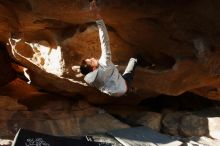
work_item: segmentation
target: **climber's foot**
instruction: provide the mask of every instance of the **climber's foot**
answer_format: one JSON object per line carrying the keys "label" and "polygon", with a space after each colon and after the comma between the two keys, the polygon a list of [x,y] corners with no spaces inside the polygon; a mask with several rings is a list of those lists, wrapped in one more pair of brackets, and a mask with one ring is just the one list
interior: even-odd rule
{"label": "climber's foot", "polygon": [[142,55],[139,54],[134,57],[137,59],[137,65],[141,67],[148,67],[152,66],[152,63],[144,58]]}

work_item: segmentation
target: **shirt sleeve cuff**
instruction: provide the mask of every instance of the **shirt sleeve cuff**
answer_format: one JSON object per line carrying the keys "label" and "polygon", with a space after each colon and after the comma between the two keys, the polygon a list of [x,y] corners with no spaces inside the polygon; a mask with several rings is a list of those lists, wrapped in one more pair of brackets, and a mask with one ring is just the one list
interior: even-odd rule
{"label": "shirt sleeve cuff", "polygon": [[104,23],[103,19],[98,19],[100,20],[96,20],[96,22],[97,24]]}

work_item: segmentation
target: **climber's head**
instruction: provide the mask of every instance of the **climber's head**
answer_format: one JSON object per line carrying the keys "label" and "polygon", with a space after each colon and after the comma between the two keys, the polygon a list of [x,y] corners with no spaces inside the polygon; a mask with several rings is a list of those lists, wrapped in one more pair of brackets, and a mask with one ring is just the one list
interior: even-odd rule
{"label": "climber's head", "polygon": [[91,72],[96,69],[97,69],[99,64],[97,59],[93,58],[89,58],[91,59],[86,59],[82,60],[80,67],[80,72],[84,75],[85,75]]}

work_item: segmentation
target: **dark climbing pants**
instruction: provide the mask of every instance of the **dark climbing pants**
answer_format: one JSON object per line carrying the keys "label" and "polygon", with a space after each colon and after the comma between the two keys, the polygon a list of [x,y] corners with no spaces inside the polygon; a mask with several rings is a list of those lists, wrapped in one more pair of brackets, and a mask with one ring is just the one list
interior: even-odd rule
{"label": "dark climbing pants", "polygon": [[128,86],[129,87],[130,87],[133,80],[135,69],[137,65],[137,59],[135,58],[130,58],[129,62],[122,76],[125,80]]}

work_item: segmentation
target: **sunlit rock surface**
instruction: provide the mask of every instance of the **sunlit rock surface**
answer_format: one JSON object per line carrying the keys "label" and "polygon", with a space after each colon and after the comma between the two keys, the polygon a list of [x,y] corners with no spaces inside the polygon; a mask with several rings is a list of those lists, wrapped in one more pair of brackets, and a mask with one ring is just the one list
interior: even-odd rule
{"label": "sunlit rock surface", "polygon": [[[135,93],[131,93],[124,96],[116,98],[108,96],[87,85],[79,73],[72,70],[72,66],[78,66],[82,59],[93,57],[99,58],[101,51],[97,27],[89,11],[89,0],[0,0],[0,133],[0,144],[10,145],[10,141],[2,140],[12,138],[19,128],[25,128],[49,134],[67,136],[101,133],[111,130],[125,128],[132,126],[143,125],[170,135],[189,136],[196,136],[205,135],[215,139],[220,139],[219,133],[220,129],[218,125],[220,115],[219,109],[203,111],[196,113],[195,109],[199,110],[212,106],[219,106],[217,100],[220,100],[220,49],[220,27],[220,9],[220,2],[216,0],[181,0],[97,0],[98,6],[108,29],[113,61],[118,66],[119,70],[123,72],[130,57],[141,54],[150,66],[143,68],[137,68],[134,80]],[[173,102],[166,98],[157,100],[153,103],[145,104],[144,108],[137,105],[144,99],[162,95],[177,96],[178,100],[173,108],[160,109],[161,103]],[[211,140],[206,137],[197,137],[191,141],[185,139],[181,141],[190,144],[195,144],[195,142],[212,146],[218,145],[216,140]],[[183,99],[190,98],[188,102],[182,102],[179,96],[186,92],[193,93],[212,100],[214,104],[209,105],[206,101],[192,99],[193,95],[188,96],[183,95]],[[194,111],[178,111],[178,107],[184,106]],[[98,104],[102,107],[95,107],[90,103]],[[150,111],[150,107],[155,107],[156,111]],[[199,104],[195,108],[194,103]],[[197,122],[201,124],[192,124]]]}
{"label": "sunlit rock surface", "polygon": [[[173,0],[164,1],[160,0],[153,1],[139,0],[126,1],[122,0],[112,1],[108,0],[98,1],[101,14],[106,23],[110,38],[110,42],[113,58],[113,62],[121,66],[120,70],[123,71],[129,58],[137,54],[142,54],[147,61],[153,65],[147,68],[138,69],[135,77],[134,86],[137,87],[137,101],[148,97],[155,96],[162,93],[169,95],[179,95],[187,91],[193,92],[211,99],[219,100],[219,47],[219,12],[219,1],[215,0],[211,2],[207,0],[198,1],[190,0],[179,1]],[[7,48],[11,57],[28,69],[30,82],[46,90],[70,95],[88,92],[92,95],[90,99],[95,95],[102,96],[102,101],[96,101],[99,103],[107,102],[108,98],[94,89],[87,87],[82,78],[75,72],[70,69],[74,65],[79,65],[82,59],[89,57],[100,57],[100,47],[97,29],[89,11],[89,2],[86,0],[79,1],[65,0],[52,0],[44,1],[26,0],[20,1],[14,0],[0,1],[1,12],[0,16],[1,20],[0,25],[0,41],[8,44]],[[9,38],[17,40],[9,43]]]}

